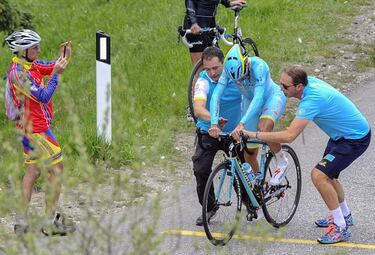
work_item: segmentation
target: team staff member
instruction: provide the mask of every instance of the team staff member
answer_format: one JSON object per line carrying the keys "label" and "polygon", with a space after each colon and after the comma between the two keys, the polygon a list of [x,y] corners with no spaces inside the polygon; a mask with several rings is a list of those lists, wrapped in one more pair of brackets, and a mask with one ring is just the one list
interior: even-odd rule
{"label": "team staff member", "polygon": [[[198,140],[193,158],[192,156],[194,173],[196,178],[198,199],[200,204],[203,205],[203,197],[206,184],[212,169],[213,160],[218,150],[228,151],[223,142],[208,135],[208,130],[210,127],[210,101],[211,97],[221,73],[222,73],[224,56],[221,50],[215,47],[208,47],[203,51],[202,58],[204,71],[202,71],[196,83],[194,98],[194,104],[195,114],[198,119],[196,126],[197,130]],[[235,84],[231,83],[228,87],[227,91],[223,94],[221,103],[222,109],[220,113],[220,126],[222,131],[230,133],[235,128],[241,117],[241,95]],[[208,210],[208,221],[216,212],[212,199],[209,199]],[[196,221],[196,225],[200,226],[204,224],[201,215]],[[210,197],[214,197],[213,193]]]}
{"label": "team staff member", "polygon": [[300,101],[297,111],[296,116],[287,130],[278,132],[256,132],[242,131],[247,135],[267,142],[290,143],[300,134],[311,120],[326,133],[330,138],[323,154],[322,160],[312,169],[311,174],[312,181],[328,208],[330,213],[328,218],[318,220],[314,223],[321,227],[326,227],[325,232],[317,241],[323,244],[330,244],[345,241],[351,236],[351,232],[348,227],[353,225],[353,220],[344,196],[343,186],[339,181],[339,174],[345,169],[367,149],[370,143],[371,137],[371,131],[367,121],[354,104],[337,90],[325,82],[315,77],[307,76],[306,72],[299,66],[291,66],[282,71],[280,83],[286,96],[298,98]]}

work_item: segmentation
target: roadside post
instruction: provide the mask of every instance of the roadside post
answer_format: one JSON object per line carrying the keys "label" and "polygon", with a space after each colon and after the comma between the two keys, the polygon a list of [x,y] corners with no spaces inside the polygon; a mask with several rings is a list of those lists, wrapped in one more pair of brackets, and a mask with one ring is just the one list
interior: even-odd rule
{"label": "roadside post", "polygon": [[97,31],[96,34],[96,92],[97,114],[97,136],[103,138],[107,144],[111,144],[111,73],[110,50],[110,36],[102,31]]}

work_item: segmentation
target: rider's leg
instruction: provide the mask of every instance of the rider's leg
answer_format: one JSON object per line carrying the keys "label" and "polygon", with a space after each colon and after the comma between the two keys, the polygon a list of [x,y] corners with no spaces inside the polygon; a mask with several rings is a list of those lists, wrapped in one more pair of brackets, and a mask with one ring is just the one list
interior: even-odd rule
{"label": "rider's leg", "polygon": [[192,52],[190,53],[191,59],[193,66],[201,59],[202,53],[203,52]]}
{"label": "rider's leg", "polygon": [[[286,173],[286,170],[288,165],[288,161],[283,152],[281,149],[281,144],[279,143],[268,143],[269,148],[272,150],[275,155],[277,166],[275,172],[274,172],[272,177],[270,180],[270,184],[273,185],[279,185],[283,179]],[[265,118],[261,118],[258,125],[258,130],[264,132],[270,132],[273,130],[274,126],[274,122],[272,118],[263,117]]]}
{"label": "rider's leg", "polygon": [[[281,117],[285,110],[286,104],[286,98],[281,90],[275,90],[273,94],[266,101],[261,114],[258,126],[258,131],[272,132],[276,124]],[[286,163],[286,160],[282,152],[280,143],[268,143],[269,147],[275,154],[278,165],[279,167],[281,163]]]}
{"label": "rider's leg", "polygon": [[[287,160],[282,150],[281,149],[281,144],[279,143],[273,143],[269,142],[268,145],[271,150],[272,151],[273,151],[276,157],[277,164],[279,167],[283,167],[283,165],[287,165]],[[273,119],[269,118],[261,118],[258,125],[258,130],[262,132],[270,132],[272,131],[274,127],[274,123]]]}
{"label": "rider's leg", "polygon": [[[264,132],[270,132],[273,130],[274,126],[274,122],[272,119],[268,118],[262,118],[259,120],[258,129],[259,131]],[[279,143],[275,143],[269,142],[268,145],[271,150],[276,154],[281,151],[281,144]]]}
{"label": "rider's leg", "polygon": [[259,148],[247,148],[248,152],[245,151],[244,154],[245,161],[249,163],[250,164],[252,168],[254,173],[257,173],[259,170],[259,163],[257,159],[258,149]]}
{"label": "rider's leg", "polygon": [[35,164],[28,164],[30,165],[26,165],[26,172],[23,178],[22,185],[22,190],[23,194],[22,199],[22,207],[23,215],[26,216],[28,208],[31,198],[34,184],[39,177],[40,176],[40,172],[38,166]]}
{"label": "rider's leg", "polygon": [[62,161],[51,167],[51,168],[48,173],[48,182],[47,187],[45,192],[46,214],[49,217],[54,217],[56,209],[56,205],[59,199],[61,188],[61,176],[63,172],[64,168],[63,162]]}

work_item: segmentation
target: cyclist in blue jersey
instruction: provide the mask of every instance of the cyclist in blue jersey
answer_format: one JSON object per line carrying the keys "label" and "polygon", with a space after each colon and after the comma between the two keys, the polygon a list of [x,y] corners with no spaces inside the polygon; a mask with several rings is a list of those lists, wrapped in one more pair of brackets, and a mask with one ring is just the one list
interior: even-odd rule
{"label": "cyclist in blue jersey", "polygon": [[326,133],[330,137],[322,159],[311,171],[311,178],[313,183],[330,211],[327,218],[319,219],[314,223],[319,227],[326,227],[324,235],[318,239],[318,243],[329,244],[345,241],[352,235],[348,227],[353,225],[353,219],[344,196],[343,186],[339,181],[340,172],[344,170],[368,148],[371,138],[371,129],[366,119],[352,102],[338,91],[325,82],[315,77],[307,76],[306,72],[299,66],[291,66],[283,70],[281,77],[280,83],[286,96],[298,98],[300,101],[297,111],[296,116],[287,130],[278,132],[253,132],[243,131],[246,135],[260,139],[267,142],[290,143],[300,134],[311,120]]}
{"label": "cyclist in blue jersey", "polygon": [[[244,56],[239,45],[234,45],[230,50],[226,56],[224,66],[224,71],[221,76],[210,103],[211,122],[210,135],[214,137],[218,137],[220,130],[218,127],[218,113],[222,108],[220,105],[222,95],[227,89],[230,83],[235,82],[239,88],[243,96],[243,117],[233,132],[233,136],[237,139],[239,138],[239,132],[244,129],[255,131],[259,130],[264,131],[272,131],[275,125],[285,110],[286,99],[279,86],[271,79],[269,67],[265,61],[258,57],[252,57]],[[287,169],[288,162],[282,151],[280,143],[269,143],[269,147],[275,154],[277,162],[277,167],[273,176],[270,181],[270,185],[279,185],[284,175],[286,167]],[[259,172],[259,165],[257,159],[257,145],[251,144],[248,147],[252,154],[245,153],[245,160],[250,163],[255,173]]]}
{"label": "cyclist in blue jersey", "polygon": [[193,65],[200,59],[203,51],[207,46],[212,46],[212,42],[213,38],[208,35],[204,35],[200,34],[202,28],[212,28],[216,27],[216,23],[215,18],[218,5],[221,4],[228,8],[238,5],[242,5],[246,4],[246,0],[232,0],[234,1],[226,0],[185,0],[186,14],[184,20],[184,29],[191,29],[193,34],[190,34],[186,37],[193,46],[190,50],[191,58]]}
{"label": "cyclist in blue jersey", "polygon": [[[215,47],[208,47],[203,51],[202,58],[204,71],[201,72],[195,86],[194,103],[194,110],[198,120],[196,125],[197,131],[198,142],[196,146],[195,152],[192,158],[194,174],[196,178],[198,199],[200,204],[203,205],[203,197],[206,184],[210,174],[214,158],[218,150],[222,150],[227,151],[226,145],[223,142],[208,135],[208,130],[210,127],[210,107],[209,103],[212,95],[223,68],[224,55],[221,50]],[[230,83],[227,90],[223,93],[221,102],[222,110],[220,111],[219,124],[223,132],[230,132],[235,128],[241,117],[241,95],[235,84]],[[215,214],[214,201],[210,201],[207,208],[209,219]],[[201,215],[196,221],[196,225],[200,226],[204,224]],[[215,197],[213,195],[209,197]]]}

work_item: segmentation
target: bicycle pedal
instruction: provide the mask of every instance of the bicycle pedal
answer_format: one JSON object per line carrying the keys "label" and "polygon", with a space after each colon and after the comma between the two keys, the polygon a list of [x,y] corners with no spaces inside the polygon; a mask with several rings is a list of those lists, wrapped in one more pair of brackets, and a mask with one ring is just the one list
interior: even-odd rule
{"label": "bicycle pedal", "polygon": [[255,218],[255,220],[259,218],[258,217],[257,213],[252,214],[254,213],[248,213],[246,217],[247,221],[253,221]]}
{"label": "bicycle pedal", "polygon": [[247,221],[252,221],[254,219],[258,219],[258,216],[257,209],[253,208],[247,208],[247,212],[248,212],[246,216]]}

